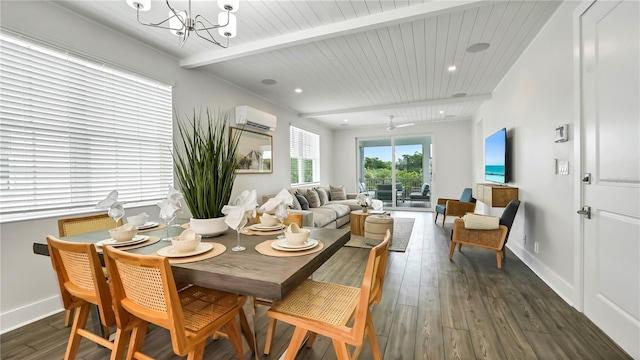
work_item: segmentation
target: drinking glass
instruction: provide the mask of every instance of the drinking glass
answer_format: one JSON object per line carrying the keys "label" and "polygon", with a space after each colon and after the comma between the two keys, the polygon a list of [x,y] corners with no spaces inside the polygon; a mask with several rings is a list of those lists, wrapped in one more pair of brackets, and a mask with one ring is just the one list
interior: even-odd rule
{"label": "drinking glass", "polygon": [[174,212],[170,214],[166,214],[162,212],[160,214],[160,218],[166,222],[167,226],[166,225],[167,233],[167,237],[161,239],[161,241],[171,241],[172,239],[169,234],[170,224],[175,218],[176,216],[176,211],[174,211]]}
{"label": "drinking glass", "polygon": [[108,212],[108,216],[112,218],[115,222],[116,223],[115,227],[118,227],[118,224],[119,220],[123,218],[125,214],[125,212],[122,204],[118,203],[114,203],[109,209]]}
{"label": "drinking glass", "polygon": [[248,221],[246,217],[243,217],[240,223],[236,229],[237,235],[237,245],[230,250],[237,252],[238,251],[243,251],[246,249],[245,247],[240,245],[240,233],[243,228],[247,223]]}
{"label": "drinking glass", "polygon": [[[282,225],[284,221],[288,216],[288,210],[284,209],[277,209],[275,213],[276,218],[279,220]],[[282,231],[277,237],[278,240],[282,240],[286,238],[284,233],[286,229],[286,227],[282,229]]]}

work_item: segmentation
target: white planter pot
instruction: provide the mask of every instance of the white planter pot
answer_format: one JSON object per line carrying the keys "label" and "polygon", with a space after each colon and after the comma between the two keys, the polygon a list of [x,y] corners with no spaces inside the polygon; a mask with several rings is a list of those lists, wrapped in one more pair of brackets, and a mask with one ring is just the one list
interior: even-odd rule
{"label": "white planter pot", "polygon": [[190,228],[200,235],[204,237],[212,237],[220,235],[225,232],[229,228],[225,222],[225,217],[218,217],[220,218],[202,219],[198,219],[190,218]]}

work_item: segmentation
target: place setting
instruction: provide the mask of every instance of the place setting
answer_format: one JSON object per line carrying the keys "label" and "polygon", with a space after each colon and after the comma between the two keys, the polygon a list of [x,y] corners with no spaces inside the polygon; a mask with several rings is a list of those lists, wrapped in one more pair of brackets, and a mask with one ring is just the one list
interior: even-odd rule
{"label": "place setting", "polygon": [[285,225],[276,217],[267,213],[260,215],[259,220],[261,222],[242,228],[241,233],[248,235],[273,235],[282,233],[285,227]]}
{"label": "place setting", "polygon": [[173,264],[199,261],[215,257],[225,252],[227,247],[222,244],[211,242],[202,242],[202,236],[190,229],[186,229],[178,236],[171,238],[171,245],[159,249],[156,253],[157,255],[169,258],[169,262]]}
{"label": "place setting", "polygon": [[256,251],[264,255],[278,257],[286,257],[306,255],[320,251],[323,247],[323,243],[316,239],[310,238],[310,229],[300,228],[297,224],[293,223],[287,227],[282,236],[277,239],[265,241],[255,246]]}
{"label": "place setting", "polygon": [[95,245],[98,251],[102,251],[102,247],[109,246],[117,247],[122,250],[126,250],[138,248],[150,245],[157,243],[160,239],[159,237],[154,237],[138,234],[138,229],[133,225],[128,223],[119,227],[108,230],[110,238],[101,240],[95,243]]}
{"label": "place setting", "polygon": [[145,212],[136,215],[127,217],[127,222],[137,228],[138,232],[146,232],[158,230],[163,228],[167,225],[157,222],[153,221],[149,221],[149,215]]}

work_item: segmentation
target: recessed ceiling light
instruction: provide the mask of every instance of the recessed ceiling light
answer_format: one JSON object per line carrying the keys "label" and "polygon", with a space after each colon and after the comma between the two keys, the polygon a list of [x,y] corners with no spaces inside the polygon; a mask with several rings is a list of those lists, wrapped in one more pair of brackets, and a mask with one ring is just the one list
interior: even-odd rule
{"label": "recessed ceiling light", "polygon": [[455,98],[460,97],[464,97],[468,95],[465,93],[456,93],[451,96]]}
{"label": "recessed ceiling light", "polygon": [[451,72],[457,71],[455,70],[457,69],[456,65],[451,65],[448,67],[448,71]]}
{"label": "recessed ceiling light", "polygon": [[346,124],[349,120],[348,119],[344,119],[344,121]]}
{"label": "recessed ceiling light", "polygon": [[445,111],[441,110],[440,109],[439,114],[444,114],[444,112]]}
{"label": "recessed ceiling light", "polygon": [[262,84],[267,85],[274,85],[278,82],[276,80],[272,79],[263,79],[261,82]]}
{"label": "recessed ceiling light", "polygon": [[471,53],[475,53],[479,52],[484,51],[489,48],[490,44],[488,43],[475,43],[477,44],[473,44],[466,49],[467,52]]}
{"label": "recessed ceiling light", "polygon": [[300,88],[296,88],[294,91],[297,93],[301,93],[302,91],[302,89]]}

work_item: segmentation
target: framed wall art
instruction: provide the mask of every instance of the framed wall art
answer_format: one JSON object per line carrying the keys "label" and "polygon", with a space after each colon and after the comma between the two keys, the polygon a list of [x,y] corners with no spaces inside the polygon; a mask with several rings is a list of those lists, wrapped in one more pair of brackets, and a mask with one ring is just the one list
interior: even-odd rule
{"label": "framed wall art", "polygon": [[236,158],[236,174],[260,174],[273,173],[273,151],[272,136],[267,134],[252,131],[233,127],[230,127],[230,136],[232,139],[236,136],[240,136]]}

